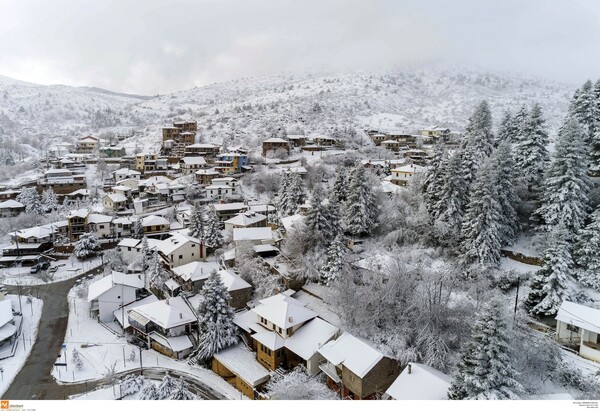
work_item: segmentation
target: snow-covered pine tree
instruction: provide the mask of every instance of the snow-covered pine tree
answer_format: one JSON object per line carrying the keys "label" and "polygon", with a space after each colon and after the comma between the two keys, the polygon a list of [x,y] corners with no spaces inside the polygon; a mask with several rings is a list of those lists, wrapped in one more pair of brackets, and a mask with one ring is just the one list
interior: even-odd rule
{"label": "snow-covered pine tree", "polygon": [[195,353],[196,358],[202,362],[206,362],[216,353],[238,342],[237,326],[233,323],[234,315],[234,309],[229,305],[231,298],[220,276],[217,272],[212,272],[200,291],[201,297],[197,311],[199,319],[200,335],[197,349]]}
{"label": "snow-covered pine tree", "polygon": [[364,168],[360,164],[353,169],[348,189],[347,201],[344,204],[344,219],[346,228],[349,234],[355,236],[362,236],[370,233],[376,221],[377,207],[375,195],[365,175]]}
{"label": "snow-covered pine tree", "polygon": [[523,391],[523,387],[515,379],[518,374],[512,363],[509,347],[510,338],[509,333],[510,328],[505,320],[502,305],[498,300],[493,299],[484,306],[473,327],[470,341],[463,352],[455,376],[448,393],[449,398],[453,400],[475,399],[488,400],[519,399],[518,394]]}
{"label": "snow-covered pine tree", "polygon": [[39,196],[35,188],[31,187],[26,187],[22,189],[20,194],[16,197],[16,201],[22,203],[25,207],[25,212],[31,214],[45,214],[45,208],[41,201]]}
{"label": "snow-covered pine tree", "polygon": [[[595,133],[590,142],[589,153],[589,170],[596,176],[600,175],[600,127],[599,125],[599,130]],[[600,118],[598,124],[600,125]]]}
{"label": "snow-covered pine tree", "polygon": [[278,193],[277,201],[277,205],[278,211],[282,216],[287,216],[293,213],[288,211],[292,208],[290,205],[291,200],[289,196],[289,189],[291,181],[291,173],[283,173],[281,177],[280,186]]}
{"label": "snow-covered pine tree", "polygon": [[591,221],[581,232],[579,239],[576,245],[575,253],[577,265],[579,266],[577,277],[580,283],[593,288],[600,292],[600,206],[591,215]]}
{"label": "snow-covered pine tree", "polygon": [[423,194],[428,211],[433,218],[437,218],[439,211],[436,206],[439,204],[441,191],[444,184],[445,174],[447,166],[447,153],[442,142],[441,141],[435,144],[433,154],[426,172],[425,180],[423,186]]}
{"label": "snow-covered pine tree", "polygon": [[46,212],[50,212],[54,211],[58,209],[59,205],[58,199],[53,189],[51,187],[47,189],[42,193],[41,201],[44,208]]}
{"label": "snow-covered pine tree", "polygon": [[73,253],[77,258],[81,259],[85,259],[96,255],[98,251],[100,251],[101,247],[100,243],[96,237],[92,232],[81,234],[79,240],[75,244]]}
{"label": "snow-covered pine tree", "polygon": [[189,235],[202,241],[204,236],[204,226],[205,222],[204,211],[203,207],[199,203],[195,203],[193,207],[190,217],[189,231]]}
{"label": "snow-covered pine tree", "polygon": [[142,376],[134,375],[127,375],[120,383],[120,392],[122,396],[132,395],[138,392],[143,388],[145,380]]}
{"label": "snow-covered pine tree", "polygon": [[547,316],[556,314],[562,302],[572,296],[572,292],[570,284],[572,281],[571,273],[574,267],[574,263],[570,251],[571,246],[568,241],[569,232],[561,225],[554,228],[550,233],[550,237],[548,245],[543,254],[543,258],[544,262],[541,269],[537,271],[529,283],[530,291],[525,302],[525,305],[531,315]]}
{"label": "snow-covered pine tree", "polygon": [[348,192],[348,179],[347,177],[348,169],[344,167],[339,166],[336,170],[336,175],[331,193],[330,200],[340,205],[346,201]]}
{"label": "snow-covered pine tree", "polygon": [[159,400],[159,394],[158,390],[156,386],[153,382],[149,381],[147,381],[140,393],[139,398],[141,400]]}
{"label": "snow-covered pine tree", "polygon": [[496,147],[503,142],[512,143],[514,138],[517,133],[517,128],[514,119],[509,109],[504,112],[497,131],[494,146]]}
{"label": "snow-covered pine tree", "polygon": [[138,239],[140,239],[144,238],[144,231],[142,223],[141,218],[136,220],[133,226],[133,230],[132,234],[133,238]]}
{"label": "snow-covered pine tree", "polygon": [[342,236],[344,231],[342,224],[342,217],[340,208],[340,204],[337,203],[330,200],[325,214],[327,218],[328,222],[328,228],[326,232],[326,236],[327,244],[328,245],[338,236]]}
{"label": "snow-covered pine tree", "polygon": [[327,240],[329,227],[328,206],[323,203],[324,198],[322,189],[320,184],[316,184],[313,190],[309,204],[310,204],[310,208],[304,220],[307,229],[313,238],[318,238],[319,242]]}
{"label": "snow-covered pine tree", "polygon": [[187,385],[181,376],[169,400],[195,400],[196,398],[189,390]]}
{"label": "snow-covered pine tree", "polygon": [[288,373],[282,376],[275,376],[267,383],[266,388],[269,399],[274,400],[335,400],[339,398],[337,394],[316,378],[312,378],[303,366],[298,366]]}
{"label": "snow-covered pine tree", "polygon": [[499,224],[500,240],[502,245],[512,244],[516,239],[517,232],[519,231],[519,221],[515,208],[520,202],[513,183],[516,176],[514,163],[510,143],[502,142],[493,154],[491,160],[496,180],[494,184],[497,192],[497,200],[500,207],[500,219]]}
{"label": "snow-covered pine tree", "polygon": [[562,223],[570,234],[568,241],[575,240],[576,235],[585,225],[589,204],[588,194],[590,189],[586,157],[587,151],[583,142],[583,132],[576,119],[571,118],[561,127],[553,159],[546,174],[541,200],[541,205],[535,212],[533,218],[540,221],[540,231],[548,231]]}
{"label": "snow-covered pine tree", "polygon": [[529,116],[529,112],[524,104],[516,113],[513,118],[513,124],[514,134],[511,143],[517,143],[522,140],[523,140],[524,136],[524,132],[526,123]]}
{"label": "snow-covered pine tree", "polygon": [[568,116],[574,117],[579,121],[584,133],[584,142],[589,143],[596,130],[596,104],[592,82],[588,80],[577,90],[572,99],[569,108]]}
{"label": "snow-covered pine tree", "polygon": [[290,215],[296,213],[298,209],[298,207],[304,203],[306,195],[306,189],[303,181],[299,173],[290,173],[290,183],[288,188],[289,208],[288,210]]}
{"label": "snow-covered pine tree", "polygon": [[214,249],[220,248],[223,244],[223,236],[220,228],[220,224],[219,220],[217,216],[214,212],[210,211],[206,213],[206,217],[204,227],[204,242],[207,247]]}
{"label": "snow-covered pine tree", "polygon": [[83,361],[79,352],[76,348],[73,348],[72,353],[72,357],[71,355],[72,362],[78,371],[82,370],[83,366]]}
{"label": "snow-covered pine tree", "polygon": [[469,201],[462,225],[461,234],[464,256],[467,263],[476,263],[483,268],[495,268],[499,266],[500,260],[500,250],[502,242],[501,208],[497,198],[497,188],[495,184],[498,179],[489,160],[481,165],[476,180],[473,182]]}
{"label": "snow-covered pine tree", "polygon": [[484,99],[477,107],[469,119],[462,144],[462,169],[465,183],[469,186],[476,177],[478,169],[483,162],[492,152],[494,143],[494,136],[492,132],[492,121],[491,114],[488,103]]}
{"label": "snow-covered pine tree", "polygon": [[140,263],[142,267],[142,270],[145,274],[149,269],[150,263],[154,254],[154,251],[150,249],[147,238],[144,236],[141,241],[140,256],[141,259]]}
{"label": "snow-covered pine tree", "polygon": [[167,279],[167,275],[163,266],[162,260],[156,249],[152,251],[152,255],[149,262],[148,267],[146,274],[149,280],[150,287],[160,291],[160,293],[164,292],[164,284]]}
{"label": "snow-covered pine tree", "polygon": [[327,255],[325,263],[320,272],[320,279],[323,284],[328,285],[337,280],[343,274],[345,261],[344,261],[346,253],[346,246],[344,238],[342,236],[338,236],[333,241],[327,250]]}
{"label": "snow-covered pine tree", "polygon": [[177,380],[166,373],[157,390],[158,398],[160,400],[165,400],[170,399],[172,395],[177,388]]}
{"label": "snow-covered pine tree", "polygon": [[514,147],[514,154],[516,169],[519,170],[519,182],[530,192],[541,186],[549,157],[547,147],[549,143],[549,138],[544,126],[545,122],[540,106],[535,104],[528,115],[525,119],[519,138]]}
{"label": "snow-covered pine tree", "polygon": [[468,193],[467,188],[463,179],[463,174],[461,168],[462,160],[461,158],[462,154],[460,150],[456,150],[449,158],[444,180],[436,207],[436,211],[438,215],[435,223],[444,225],[446,228],[446,236],[453,239],[458,238],[464,213],[468,202]]}

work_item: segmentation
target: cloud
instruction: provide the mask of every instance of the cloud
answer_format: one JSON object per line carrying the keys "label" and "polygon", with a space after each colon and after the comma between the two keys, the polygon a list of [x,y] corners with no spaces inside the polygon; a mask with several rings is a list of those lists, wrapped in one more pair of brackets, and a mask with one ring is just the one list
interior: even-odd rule
{"label": "cloud", "polygon": [[409,63],[424,63],[443,60],[467,65],[476,64],[485,68],[518,71],[579,83],[588,77],[598,77],[600,72],[600,2],[579,0],[483,1],[475,0],[369,1],[335,0],[274,1],[258,0],[203,1],[179,0],[166,2],[159,0],[131,1],[55,0],[48,2],[23,0],[0,2],[0,74],[34,82],[100,86],[118,91],[151,94],[162,93],[236,78],[307,70],[315,68],[336,70],[383,69]]}

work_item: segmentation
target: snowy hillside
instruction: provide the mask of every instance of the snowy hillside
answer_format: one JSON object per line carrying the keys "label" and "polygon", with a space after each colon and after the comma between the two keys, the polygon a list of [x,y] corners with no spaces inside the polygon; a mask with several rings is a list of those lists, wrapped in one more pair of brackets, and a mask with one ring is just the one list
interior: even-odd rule
{"label": "snowy hillside", "polygon": [[160,141],[160,127],[174,119],[197,119],[203,141],[230,144],[240,143],[255,147],[263,137],[283,133],[324,133],[351,137],[357,135],[354,131],[369,127],[399,128],[408,131],[437,123],[461,131],[477,102],[486,98],[490,103],[496,125],[504,109],[516,110],[523,104],[541,103],[552,136],[557,130],[575,86],[553,82],[455,69],[429,69],[380,74],[364,73],[285,75],[257,78],[247,78],[195,88],[149,99],[91,88],[62,86],[41,86],[0,77],[0,135],[19,138],[40,134],[53,136],[99,134],[104,131],[135,130],[140,134],[134,139],[145,145]]}

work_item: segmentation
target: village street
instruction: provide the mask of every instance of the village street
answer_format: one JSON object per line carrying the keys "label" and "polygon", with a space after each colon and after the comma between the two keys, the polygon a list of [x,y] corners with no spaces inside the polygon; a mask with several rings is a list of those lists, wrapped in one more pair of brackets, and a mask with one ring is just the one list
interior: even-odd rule
{"label": "village street", "polygon": [[[67,327],[69,313],[67,295],[77,280],[77,277],[62,282],[22,288],[21,292],[25,295],[31,294],[43,300],[44,306],[38,332],[38,337],[26,362],[21,370],[17,375],[3,397],[8,399],[23,400],[31,399],[50,400],[66,399],[70,396],[84,393],[95,388],[103,383],[103,379],[75,384],[58,384],[51,374],[52,370],[60,352]],[[166,373],[177,378],[183,377],[192,391],[202,399],[224,399],[221,394],[186,374],[171,370],[163,369],[144,368],[143,375],[155,379],[161,379]],[[120,377],[139,373],[139,368],[118,374]],[[6,286],[9,293],[18,293],[17,286]]]}

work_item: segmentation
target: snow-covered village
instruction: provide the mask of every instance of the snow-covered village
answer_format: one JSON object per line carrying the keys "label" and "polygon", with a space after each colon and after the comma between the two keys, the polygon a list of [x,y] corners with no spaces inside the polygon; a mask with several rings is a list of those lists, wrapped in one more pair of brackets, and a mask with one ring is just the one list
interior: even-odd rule
{"label": "snow-covered village", "polygon": [[[390,66],[318,66],[330,57],[306,50],[307,67],[268,66],[286,56],[259,34],[242,39],[207,61],[183,63],[203,41],[160,31],[150,37],[172,62],[150,59],[123,78],[119,73],[139,39],[127,30],[97,41],[102,62],[85,78],[42,58],[10,67],[24,53],[45,55],[38,47],[27,49],[41,34],[37,31],[16,51],[0,42],[0,388],[2,406],[36,408],[38,400],[368,400],[365,405],[410,400],[436,401],[436,405],[467,400],[538,404],[597,404],[600,399],[600,61],[563,58],[571,63],[526,64],[489,67],[495,60],[485,54],[478,65],[469,60],[412,64],[392,57]],[[240,15],[219,5],[181,3],[181,15],[154,1],[132,24],[162,21],[207,12],[205,31],[216,25],[208,17],[231,15],[243,33],[257,26],[241,17],[245,13],[274,13],[273,29],[295,34],[296,6],[236,2]],[[352,11],[340,3],[313,5],[328,30],[332,9],[340,13],[340,24],[374,15],[386,20],[381,30],[343,41],[366,60],[393,53],[381,36],[398,28],[379,13],[408,13],[407,7],[383,2],[379,11],[365,1]],[[599,6],[583,1],[563,16],[558,4],[543,13],[555,23],[539,29],[551,45],[563,22],[600,22]],[[90,6],[64,16],[65,22],[81,17],[80,30],[104,34],[121,5]],[[23,33],[31,24],[18,19],[34,7],[32,3],[0,5],[0,33]],[[517,29],[534,11],[505,4],[467,2],[479,12],[490,8]],[[516,53],[525,50],[501,37],[490,37],[499,52]],[[75,46],[66,54],[74,66],[87,64]],[[600,24],[586,24],[595,35],[586,45],[597,51]],[[71,45],[96,41],[67,29]],[[52,52],[64,29],[51,24],[57,40],[44,40]],[[34,20],[53,12],[50,1],[35,12]],[[468,30],[454,38],[468,37],[476,60],[478,48]],[[396,52],[415,53],[403,39]],[[420,41],[423,49],[432,48],[426,35]],[[115,46],[114,56],[104,53],[106,45]],[[446,52],[459,52],[448,42]],[[429,1],[418,10],[431,11]]]}

